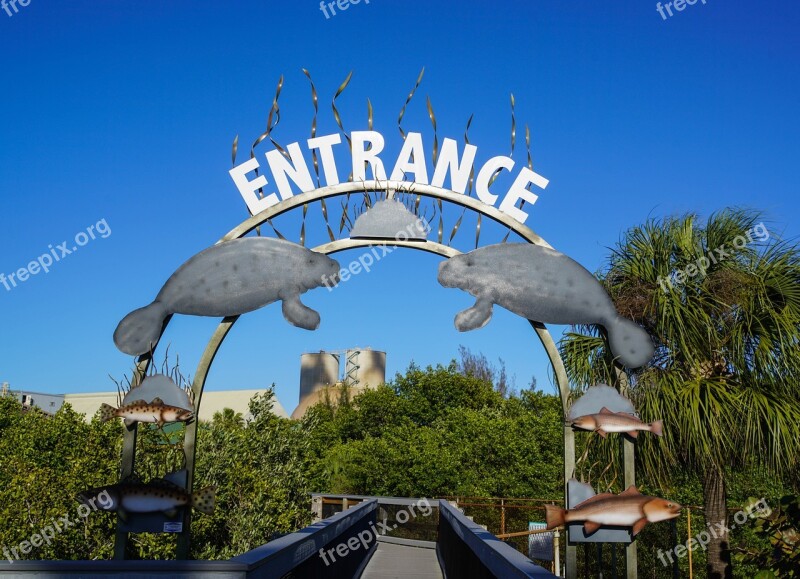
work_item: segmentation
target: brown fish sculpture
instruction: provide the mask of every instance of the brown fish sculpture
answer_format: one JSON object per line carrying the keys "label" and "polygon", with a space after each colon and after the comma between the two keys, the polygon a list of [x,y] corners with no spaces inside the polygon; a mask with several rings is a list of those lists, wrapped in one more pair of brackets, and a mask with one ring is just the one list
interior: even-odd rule
{"label": "brown fish sculpture", "polygon": [[618,495],[607,493],[598,494],[582,502],[572,509],[567,510],[554,505],[545,505],[547,529],[562,526],[566,523],[583,522],[585,534],[590,535],[603,526],[619,526],[632,527],[632,536],[637,535],[648,522],[653,523],[672,519],[679,516],[681,508],[679,504],[660,498],[643,495],[633,485]]}
{"label": "brown fish sculpture", "polygon": [[572,425],[584,430],[595,431],[601,436],[605,438],[607,433],[611,432],[624,433],[636,439],[639,431],[647,431],[651,432],[657,436],[662,436],[663,423],[660,419],[649,424],[643,422],[634,416],[623,412],[617,413],[610,411],[604,406],[598,414],[587,415],[579,417],[572,421]]}
{"label": "brown fish sculpture", "polygon": [[164,423],[177,422],[187,422],[193,418],[193,412],[183,408],[167,405],[158,397],[149,403],[144,400],[136,400],[119,408],[115,408],[103,402],[99,410],[101,423],[117,417],[125,418],[125,424],[129,425],[135,422],[157,423],[160,428]]}
{"label": "brown fish sculpture", "polygon": [[116,511],[122,520],[126,521],[129,513],[143,513],[162,512],[171,517],[175,516],[179,507],[190,506],[205,514],[213,514],[216,487],[207,487],[192,494],[181,487],[164,479],[155,479],[146,484],[133,480],[80,492],[77,497],[78,502],[107,511]]}

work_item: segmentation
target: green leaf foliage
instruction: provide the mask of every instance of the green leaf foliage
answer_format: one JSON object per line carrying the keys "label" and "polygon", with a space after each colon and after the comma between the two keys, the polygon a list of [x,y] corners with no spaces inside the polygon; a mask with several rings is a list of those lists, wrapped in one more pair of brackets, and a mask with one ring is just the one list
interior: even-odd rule
{"label": "green leaf foliage", "polygon": [[[601,328],[587,326],[567,335],[560,345],[570,379],[577,391],[599,382],[629,386],[629,394],[644,421],[664,419],[664,438],[640,437],[637,443],[637,470],[660,488],[669,488],[676,472],[683,471],[705,479],[705,485],[722,491],[704,494],[705,507],[723,514],[730,473],[764,470],[779,481],[797,472],[800,454],[800,318],[800,251],[795,244],[778,239],[752,210],[728,209],[710,216],[703,224],[694,214],[649,221],[626,231],[610,255],[606,265],[597,275],[621,314],[644,326],[657,349],[653,361],[641,368],[628,370],[628,384],[622,382]],[[709,561],[710,573],[730,576],[724,543],[719,556]],[[607,448],[603,454],[613,461],[613,451]],[[721,484],[710,484],[722,474]],[[755,485],[746,493],[756,493]]]}
{"label": "green leaf foliage", "polygon": [[528,390],[507,399],[498,393],[491,382],[460,373],[454,364],[424,369],[412,365],[403,376],[398,374],[392,382],[356,396],[351,403],[336,406],[320,404],[310,410],[309,415],[317,422],[314,444],[318,458],[314,467],[313,481],[320,491],[356,494],[406,496],[522,496],[557,497],[563,487],[563,469],[560,404],[556,397]]}
{"label": "green leaf foliage", "polygon": [[[113,550],[113,525],[109,516],[96,511],[81,517],[75,495],[81,490],[106,484],[116,476],[121,448],[121,427],[115,423],[101,424],[95,420],[87,423],[66,404],[52,418],[36,410],[23,413],[22,407],[14,398],[0,398],[0,545],[9,551],[2,556],[23,559],[76,559],[109,558]],[[29,544],[34,535],[41,535],[46,526],[52,528],[52,539],[35,546]],[[65,515],[70,523],[60,522]]]}
{"label": "green leaf foliage", "polygon": [[789,578],[800,577],[800,496],[794,495],[787,495],[782,498],[775,508],[759,517],[755,524],[756,533],[762,541],[759,549],[740,549],[736,556],[739,561],[755,565],[762,571],[755,576],[767,579],[778,577],[784,577]]}

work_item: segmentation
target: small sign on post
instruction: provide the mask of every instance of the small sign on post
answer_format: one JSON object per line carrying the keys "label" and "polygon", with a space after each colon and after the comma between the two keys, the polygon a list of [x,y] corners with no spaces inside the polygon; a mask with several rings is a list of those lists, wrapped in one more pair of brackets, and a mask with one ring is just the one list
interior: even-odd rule
{"label": "small sign on post", "polygon": [[[531,559],[536,559],[546,561],[552,561],[554,557],[554,532],[544,532],[529,535],[528,556]],[[529,531],[546,530],[546,523],[542,522],[529,522]]]}

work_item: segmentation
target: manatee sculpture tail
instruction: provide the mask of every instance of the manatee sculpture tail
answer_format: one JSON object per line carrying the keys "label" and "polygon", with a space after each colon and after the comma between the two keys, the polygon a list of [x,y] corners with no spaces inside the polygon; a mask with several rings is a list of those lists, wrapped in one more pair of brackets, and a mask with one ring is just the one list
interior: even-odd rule
{"label": "manatee sculpture tail", "polygon": [[161,302],[155,301],[148,306],[135,310],[124,317],[115,330],[113,338],[118,349],[124,353],[135,356],[146,354],[159,341],[164,321],[169,313]]}
{"label": "manatee sculpture tail", "polygon": [[654,353],[654,348],[649,334],[641,327],[630,320],[619,316],[604,324],[608,334],[611,350],[615,357],[625,366],[631,368],[641,367],[651,359]]}

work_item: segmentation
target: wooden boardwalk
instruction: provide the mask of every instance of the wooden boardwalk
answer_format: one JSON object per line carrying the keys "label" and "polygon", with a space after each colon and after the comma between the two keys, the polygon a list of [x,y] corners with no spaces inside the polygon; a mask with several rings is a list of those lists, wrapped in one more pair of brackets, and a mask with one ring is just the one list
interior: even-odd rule
{"label": "wooden boardwalk", "polygon": [[401,544],[389,538],[380,537],[376,550],[362,575],[362,579],[398,579],[402,578],[417,579],[442,579],[443,575],[436,556],[435,543],[428,543],[420,541],[405,541]]}

